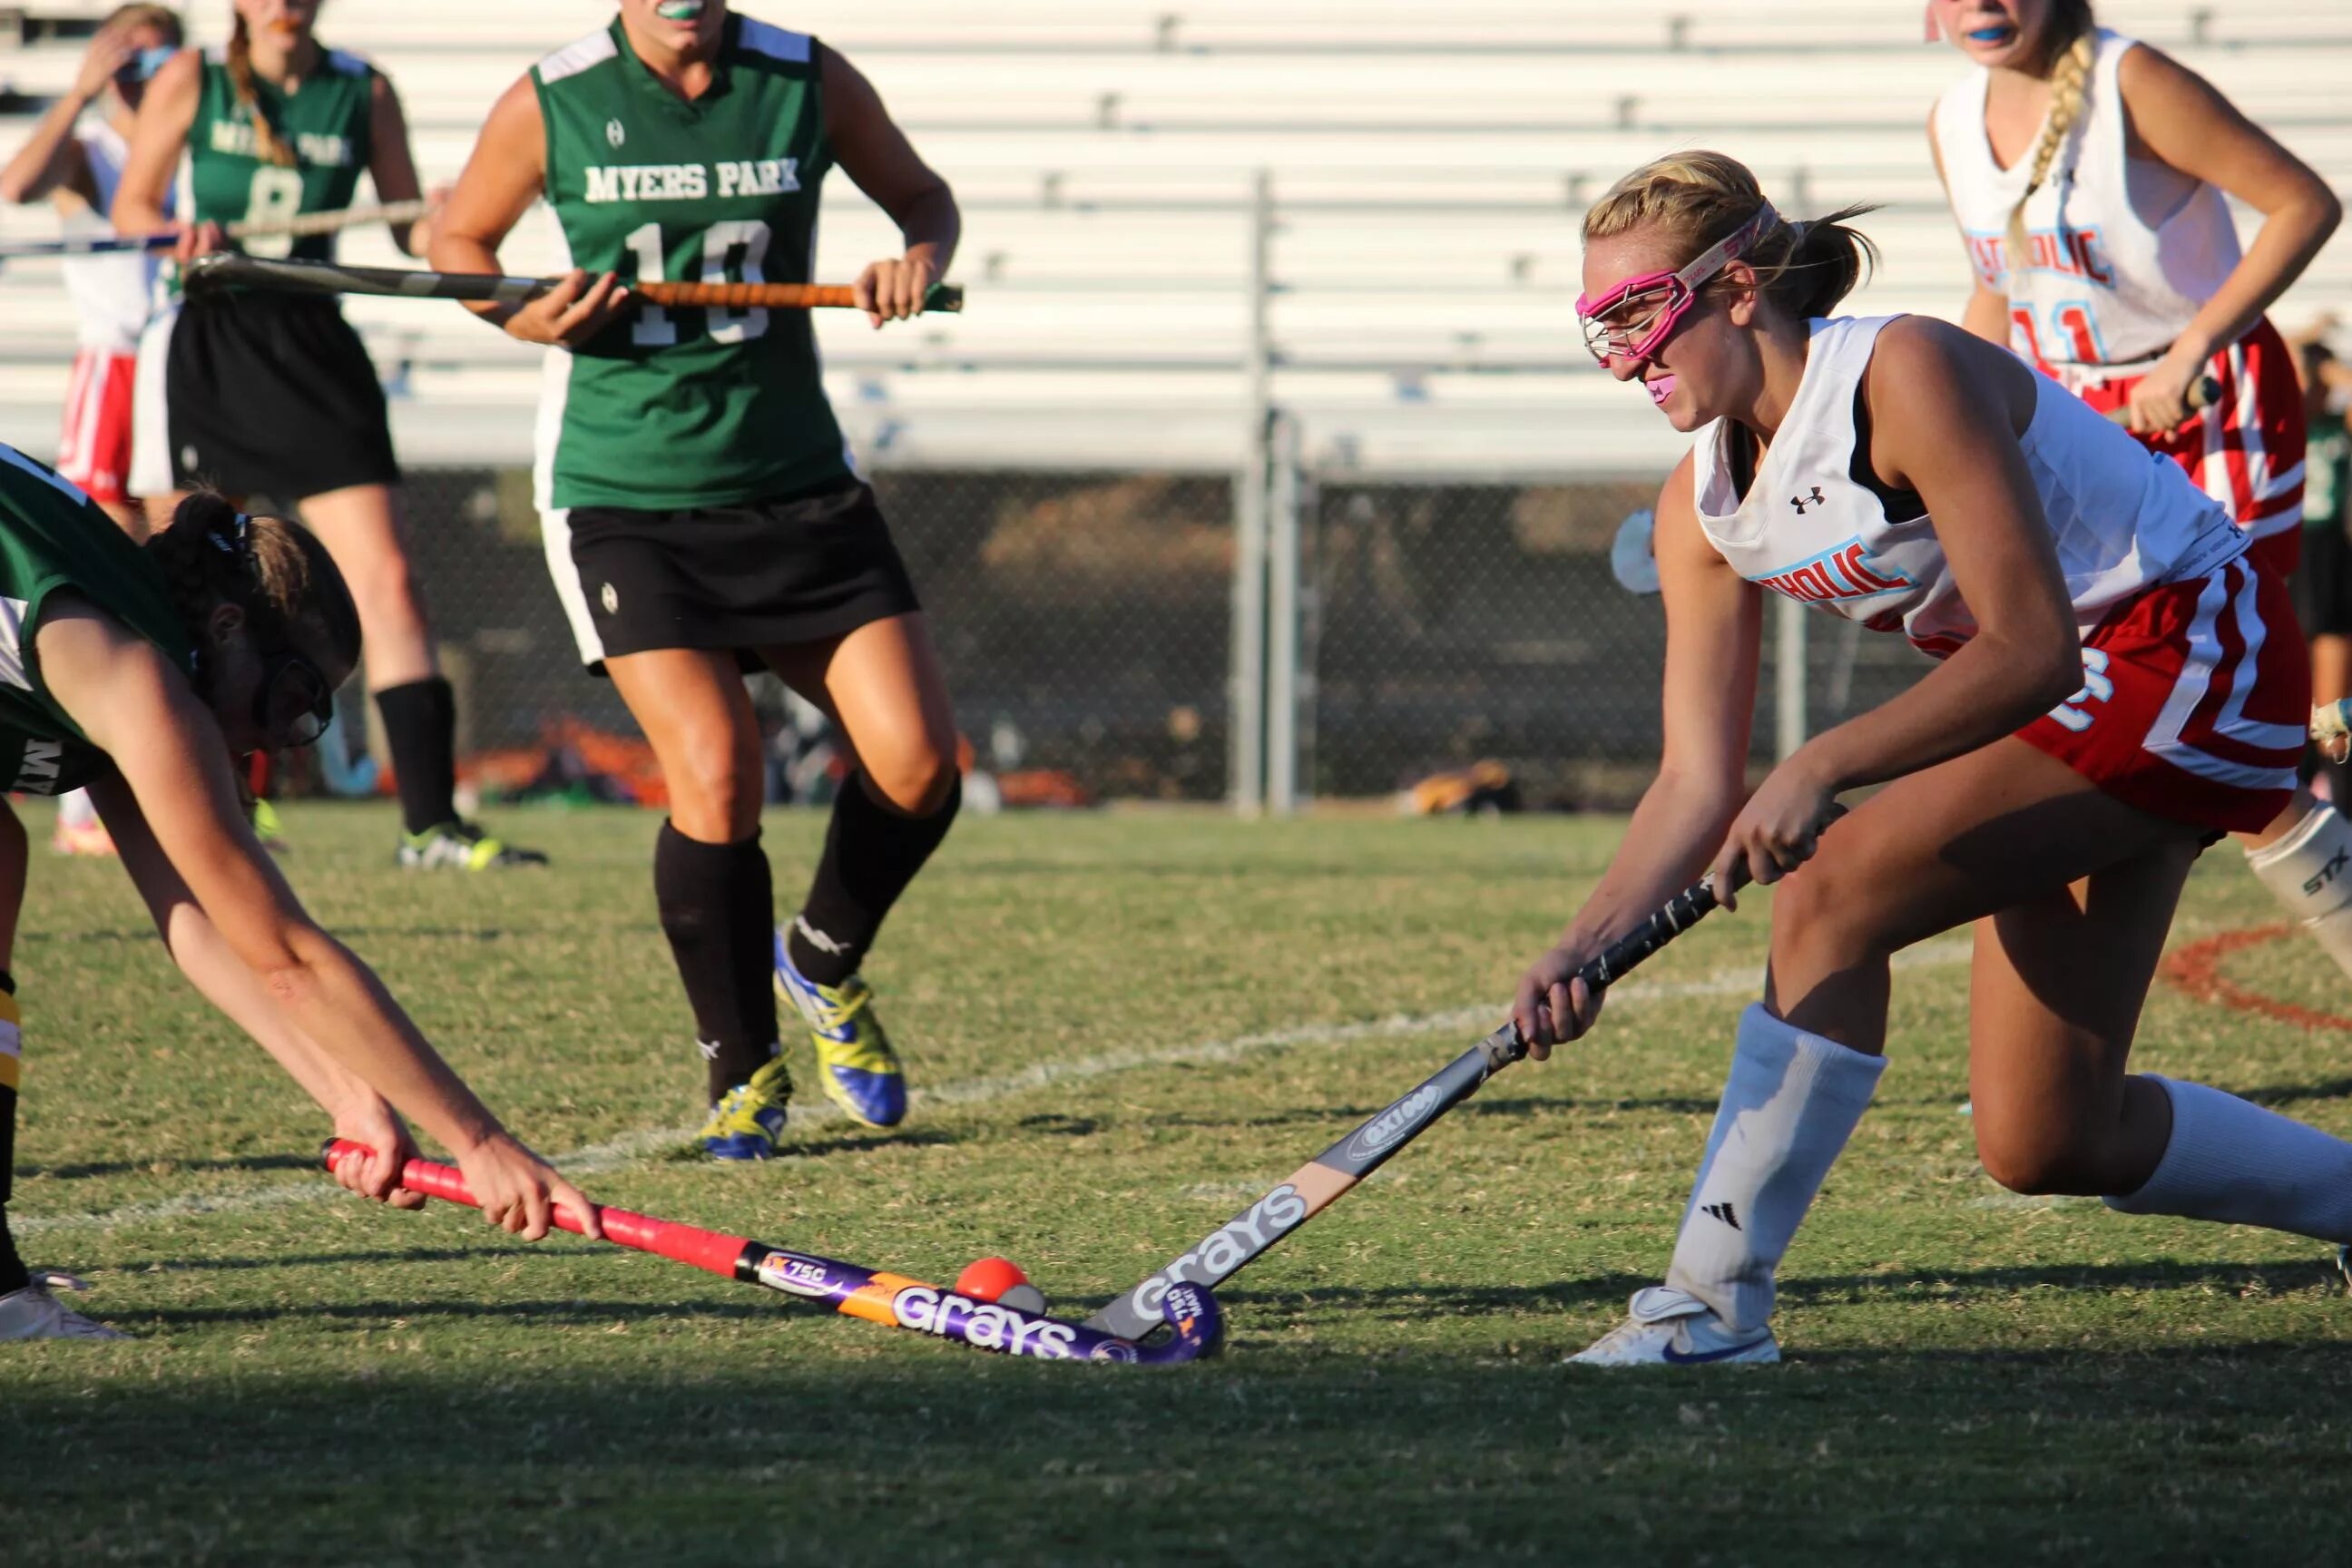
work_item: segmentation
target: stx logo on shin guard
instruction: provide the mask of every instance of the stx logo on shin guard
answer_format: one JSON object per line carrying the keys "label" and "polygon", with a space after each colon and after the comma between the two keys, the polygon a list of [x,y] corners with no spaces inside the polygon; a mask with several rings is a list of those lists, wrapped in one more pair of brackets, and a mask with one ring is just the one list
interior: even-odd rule
{"label": "stx logo on shin guard", "polygon": [[1727,1202],[1703,1205],[1700,1211],[1737,1230],[1743,1229],[1737,1215],[1735,1205]]}
{"label": "stx logo on shin guard", "polygon": [[1306,1197],[1287,1183],[1274,1188],[1248,1210],[1158,1273],[1138,1285],[1129,1296],[1129,1305],[1143,1317],[1156,1317],[1170,1289],[1183,1282],[1213,1284],[1304,1221],[1310,1212]]}
{"label": "stx logo on shin guard", "polygon": [[2348,859],[2352,859],[2352,850],[2339,848],[2317,873],[2304,882],[2301,889],[2307,895],[2315,895],[2337,878],[2345,868]]}

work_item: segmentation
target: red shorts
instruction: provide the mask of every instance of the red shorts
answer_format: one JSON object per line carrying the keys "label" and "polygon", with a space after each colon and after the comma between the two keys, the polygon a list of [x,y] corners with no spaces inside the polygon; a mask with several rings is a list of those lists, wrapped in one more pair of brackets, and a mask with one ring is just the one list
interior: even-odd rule
{"label": "red shorts", "polygon": [[2308,658],[2285,582],[2241,556],[2201,579],[2151,588],[2117,607],[2084,639],[2084,688],[2066,702],[2017,732],[2019,738],[2065,763],[2106,793],[2150,815],[2209,830],[2245,832],[2263,828],[2284,808],[2295,785],[2310,712]]}
{"label": "red shorts", "polygon": [[65,405],[57,469],[95,500],[121,504],[131,500],[126,489],[131,456],[136,355],[84,349],[76,356]]}
{"label": "red shorts", "polygon": [[[2213,403],[2174,431],[2137,435],[2145,446],[2177,461],[2199,487],[2222,505],[2256,540],[2251,554],[2283,580],[2291,576],[2300,554],[2306,428],[2304,395],[2298,382],[2294,355],[2266,317],[2234,343],[2212,356],[2208,370],[2221,389]],[[2062,379],[2102,414],[2123,406],[2142,377],[2130,375],[2085,382],[2078,367],[2062,367]]]}

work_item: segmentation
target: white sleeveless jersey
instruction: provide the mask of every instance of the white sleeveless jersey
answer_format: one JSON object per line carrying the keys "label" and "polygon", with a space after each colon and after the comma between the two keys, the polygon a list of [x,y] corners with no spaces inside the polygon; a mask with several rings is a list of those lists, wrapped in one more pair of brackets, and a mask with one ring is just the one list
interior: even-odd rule
{"label": "white sleeveless jersey", "polygon": [[[1927,654],[1946,658],[1974,635],[1978,624],[1954,580],[1933,520],[1912,492],[1888,490],[1869,466],[1862,384],[1879,333],[1895,317],[1815,319],[1799,391],[1743,499],[1731,468],[1732,422],[1719,419],[1699,431],[1693,457],[1697,520],[1711,544],[1743,578],[1880,631],[1901,631]],[[2154,453],[2046,377],[2038,376],[2036,410],[2021,442],[2081,630],[2088,633],[2115,605],[2156,584],[2200,578],[2243,552],[2248,536],[2169,459]]]}
{"label": "white sleeveless jersey", "polygon": [[[85,350],[119,354],[133,353],[151,310],[159,263],[152,254],[115,253],[71,258],[61,264],[63,280],[76,313],[78,343]],[[95,208],[70,213],[60,226],[68,237],[109,237],[115,232],[108,219],[127,154],[127,142],[110,126],[101,121],[79,128],[75,133],[90,173],[97,197]]]}
{"label": "white sleeveless jersey", "polygon": [[[2137,41],[2100,28],[2084,108],[2023,213],[2031,254],[2021,275],[2011,273],[2004,236],[2031,172],[2030,155],[2005,171],[1995,164],[1984,126],[1989,72],[1977,67],[1945,92],[1934,109],[1933,129],[1950,202],[1979,280],[2011,299],[2013,349],[2047,365],[2119,364],[2152,359],[2164,352],[2235,267],[2242,253],[2225,197],[2219,188],[2144,163],[2136,172],[2127,156],[2126,119],[2117,79],[2119,62]],[[2132,198],[2137,185],[2146,199],[2168,202],[2169,211],[2151,227]]]}

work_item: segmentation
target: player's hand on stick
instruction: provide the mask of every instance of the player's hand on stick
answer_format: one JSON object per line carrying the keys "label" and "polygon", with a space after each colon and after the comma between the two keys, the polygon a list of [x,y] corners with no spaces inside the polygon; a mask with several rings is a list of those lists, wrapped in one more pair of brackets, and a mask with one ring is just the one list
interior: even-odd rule
{"label": "player's hand on stick", "polygon": [[229,244],[222,226],[211,219],[194,224],[175,224],[172,231],[176,238],[172,253],[178,262],[186,263],[199,257],[230,249]]}
{"label": "player's hand on stick", "polygon": [[428,1195],[400,1187],[398,1179],[406,1162],[420,1154],[404,1124],[386,1101],[377,1095],[367,1104],[346,1107],[332,1118],[335,1136],[362,1145],[370,1152],[365,1158],[344,1158],[334,1164],[333,1173],[340,1184],[357,1194],[403,1210],[422,1207]]}
{"label": "player's hand on stick", "polygon": [[631,291],[609,272],[594,277],[576,268],[557,282],[553,288],[515,310],[502,323],[507,333],[527,342],[573,349],[584,344],[609,325],[632,299]]}
{"label": "player's hand on stick", "polygon": [[929,261],[912,258],[875,261],[863,270],[854,284],[856,307],[865,311],[871,325],[878,331],[887,321],[908,319],[919,315],[932,284],[937,281],[937,272]]}
{"label": "player's hand on stick", "polygon": [[1593,993],[1576,974],[1599,951],[1581,942],[1564,942],[1541,955],[1521,979],[1511,1014],[1532,1059],[1548,1060],[1553,1045],[1570,1043],[1590,1031],[1598,1021],[1606,994]]}
{"label": "player's hand on stick", "polygon": [[486,1218],[506,1231],[533,1241],[543,1238],[552,1227],[552,1211],[558,1205],[582,1221],[583,1234],[591,1239],[603,1239],[603,1228],[595,1209],[584,1194],[544,1161],[505,1132],[499,1132],[457,1159],[461,1170]]}
{"label": "player's hand on stick", "polygon": [[[1771,772],[1735,820],[1710,868],[1717,900],[1723,910],[1736,910],[1737,885],[1742,879],[1764,886],[1777,881],[1813,857],[1822,830],[1838,815],[1833,782],[1818,774],[1806,749],[1801,749]],[[1733,868],[1743,867],[1743,877],[1734,877]]]}
{"label": "player's hand on stick", "polygon": [[2136,384],[2126,408],[2127,429],[2141,433],[2171,431],[2187,423],[2197,412],[2190,403],[2191,391],[2205,375],[2206,363],[2202,358],[2183,363],[2178,355],[2169,353]]}

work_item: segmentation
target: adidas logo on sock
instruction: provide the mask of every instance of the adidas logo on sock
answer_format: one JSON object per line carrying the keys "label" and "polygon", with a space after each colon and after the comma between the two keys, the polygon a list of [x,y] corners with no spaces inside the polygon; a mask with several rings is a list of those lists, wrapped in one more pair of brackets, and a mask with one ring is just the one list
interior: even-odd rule
{"label": "adidas logo on sock", "polygon": [[1734,1206],[1730,1202],[1702,1205],[1701,1211],[1737,1230],[1742,1229]]}
{"label": "adidas logo on sock", "polygon": [[721,1047],[719,1042],[713,1040],[698,1040],[697,1044],[698,1051],[706,1061],[715,1061],[719,1057]]}

